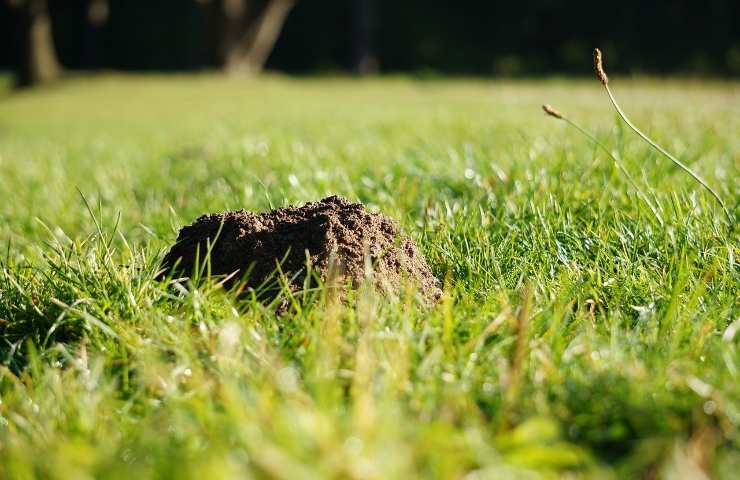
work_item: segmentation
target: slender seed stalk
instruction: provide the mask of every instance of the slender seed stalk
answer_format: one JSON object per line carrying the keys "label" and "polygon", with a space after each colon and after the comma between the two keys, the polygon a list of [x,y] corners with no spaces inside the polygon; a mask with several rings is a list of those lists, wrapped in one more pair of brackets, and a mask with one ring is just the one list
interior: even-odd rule
{"label": "slender seed stalk", "polygon": [[632,187],[636,190],[638,195],[648,206],[658,222],[663,227],[664,221],[654,205],[650,201],[647,196],[637,184],[624,166],[616,156],[611,153],[596,137],[560,112],[549,105],[545,104],[542,107],[545,112],[554,118],[564,121],[575,129],[587,138],[608,155],[613,161],[617,167],[625,176]]}
{"label": "slender seed stalk", "polygon": [[594,51],[594,66],[597,77],[604,87],[612,104],[620,117],[635,133],[652,147],[682,169],[707,190],[721,206],[728,220],[730,226],[734,226],[734,218],[717,192],[708,185],[701,177],[685,164],[673,156],[634,125],[625,114],[617,102],[609,86],[609,80],[603,68],[602,52],[597,47]]}

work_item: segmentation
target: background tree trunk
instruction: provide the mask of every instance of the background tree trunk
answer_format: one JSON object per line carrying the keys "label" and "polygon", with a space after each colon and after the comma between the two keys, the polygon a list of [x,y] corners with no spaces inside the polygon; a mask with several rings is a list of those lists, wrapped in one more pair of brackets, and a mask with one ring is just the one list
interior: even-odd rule
{"label": "background tree trunk", "polygon": [[353,72],[358,75],[366,75],[377,74],[379,69],[378,61],[374,53],[375,5],[375,0],[352,0],[351,20],[352,24],[352,57],[351,62]]}
{"label": "background tree trunk", "polygon": [[86,11],[87,20],[84,35],[84,54],[83,67],[89,69],[97,69],[105,66],[105,59],[103,44],[103,31],[109,18],[110,12],[110,6],[108,0],[88,0]]}
{"label": "background tree trunk", "polygon": [[15,7],[17,16],[16,27],[16,41],[19,48],[16,72],[16,86],[21,87],[31,86],[52,81],[59,77],[61,68],[57,60],[52,34],[50,17],[46,0],[32,0],[20,1],[16,0],[10,2],[11,7]]}
{"label": "background tree trunk", "polygon": [[251,3],[246,0],[224,0],[216,3],[214,7],[217,11],[216,17],[218,21],[216,34],[219,36],[218,49],[218,59],[221,66],[226,65],[228,58],[232,55],[232,51],[236,48],[241,38],[247,16],[250,11]]}
{"label": "background tree trunk", "polygon": [[[227,72],[240,72],[257,73],[262,70],[278,38],[287,17],[295,4],[295,0],[269,0],[260,15],[246,28],[246,32],[242,34],[240,38],[227,49],[224,67]],[[246,17],[246,7],[243,0],[225,0],[226,4],[235,3],[242,5],[241,18]]]}

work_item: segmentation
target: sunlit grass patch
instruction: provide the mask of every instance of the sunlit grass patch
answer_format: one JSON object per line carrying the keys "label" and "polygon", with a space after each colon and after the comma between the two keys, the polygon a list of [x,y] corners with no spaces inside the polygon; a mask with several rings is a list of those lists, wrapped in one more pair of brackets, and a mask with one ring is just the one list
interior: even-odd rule
{"label": "sunlit grass patch", "polygon": [[[292,80],[279,77],[245,81],[206,76],[99,77],[5,98],[0,105],[0,228],[0,477],[357,478],[514,478],[561,477],[619,478],[703,472],[730,479],[740,461],[737,431],[740,421],[737,234],[727,229],[720,208],[686,176],[622,130],[592,83],[374,80]],[[287,315],[208,279],[174,284],[155,280],[163,254],[179,229],[202,213],[242,208],[256,210],[319,199],[337,193],[394,217],[412,235],[445,286],[442,300],[431,308],[420,305],[410,291],[388,300],[367,289],[340,303],[322,287],[292,300]],[[620,80],[620,100],[649,133],[702,175],[731,207],[736,205],[740,121],[737,84]],[[543,100],[574,113],[618,157],[652,205],[652,211],[607,155],[541,114]]]}

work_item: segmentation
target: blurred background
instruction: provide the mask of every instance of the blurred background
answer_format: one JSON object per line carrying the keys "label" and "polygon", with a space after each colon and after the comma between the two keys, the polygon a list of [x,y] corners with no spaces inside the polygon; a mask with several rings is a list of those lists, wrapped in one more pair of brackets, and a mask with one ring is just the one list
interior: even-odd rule
{"label": "blurred background", "polygon": [[185,71],[216,69],[257,72],[266,69],[301,75],[346,72],[359,75],[402,72],[420,75],[531,76],[589,74],[591,47],[602,46],[609,60],[610,73],[673,74],[721,77],[740,76],[740,3],[736,0],[681,0],[598,2],[579,0],[465,1],[429,0],[0,0],[0,69],[13,73],[17,85],[28,85],[53,79],[62,71],[126,70]]}

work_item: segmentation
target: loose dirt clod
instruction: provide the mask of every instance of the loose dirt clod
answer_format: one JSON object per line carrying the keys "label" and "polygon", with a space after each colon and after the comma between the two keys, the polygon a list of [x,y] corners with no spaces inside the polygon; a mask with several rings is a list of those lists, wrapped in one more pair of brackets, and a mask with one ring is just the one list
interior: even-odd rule
{"label": "loose dirt clod", "polygon": [[[164,275],[170,272],[186,276],[191,275],[197,263],[202,264],[211,243],[210,269],[211,275],[229,275],[238,272],[230,281],[244,279],[247,287],[256,289],[274,281],[277,266],[289,281],[289,288],[296,290],[303,289],[308,265],[325,282],[334,271],[354,287],[358,287],[368,275],[373,285],[379,290],[386,293],[398,292],[404,278],[414,282],[427,300],[436,301],[441,294],[439,283],[412,239],[400,233],[395,223],[386,216],[367,212],[362,204],[352,203],[342,197],[332,196],[319,201],[308,203],[301,207],[279,208],[267,213],[255,214],[245,210],[200,216],[192,225],[181,229],[177,241],[163,260]],[[273,296],[278,292],[268,289],[267,297]]]}

